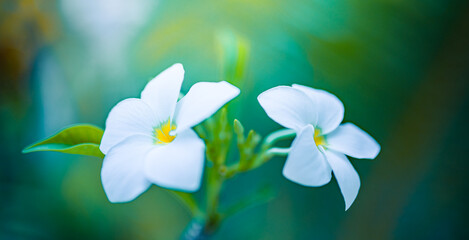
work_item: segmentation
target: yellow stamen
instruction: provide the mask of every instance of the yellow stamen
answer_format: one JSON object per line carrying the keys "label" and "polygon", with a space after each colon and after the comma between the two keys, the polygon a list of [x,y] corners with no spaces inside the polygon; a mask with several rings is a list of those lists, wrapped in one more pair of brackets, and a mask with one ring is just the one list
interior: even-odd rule
{"label": "yellow stamen", "polygon": [[322,135],[321,134],[321,130],[319,129],[315,129],[314,136],[314,140],[317,146],[321,145],[325,146],[326,144],[326,140],[324,136]]}
{"label": "yellow stamen", "polygon": [[164,122],[158,127],[154,129],[154,134],[156,138],[155,144],[166,144],[171,142],[175,139],[176,135],[170,135],[170,132],[176,129],[176,125],[171,123],[170,119],[169,119],[165,122]]}

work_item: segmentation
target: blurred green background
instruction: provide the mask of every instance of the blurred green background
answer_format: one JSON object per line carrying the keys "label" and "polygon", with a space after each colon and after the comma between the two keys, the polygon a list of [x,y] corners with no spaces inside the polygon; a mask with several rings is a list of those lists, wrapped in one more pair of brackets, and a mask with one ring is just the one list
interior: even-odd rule
{"label": "blurred green background", "polygon": [[225,222],[214,239],[462,239],[468,236],[468,182],[469,85],[469,2],[465,0],[289,0],[206,0],[202,1],[158,0],[0,0],[0,160],[0,239],[176,239],[190,219],[182,207],[166,192],[154,187],[131,203],[111,205],[106,198],[100,182],[101,161],[95,158],[54,153],[21,154],[21,149],[32,142],[50,135],[68,124],[85,122],[104,127],[104,121],[111,107],[124,98],[137,97],[148,80],[175,62],[182,62],[186,70],[183,92],[196,82],[229,79],[241,88],[242,93],[231,106],[231,116],[240,119],[248,129],[252,128],[264,135],[281,127],[266,116],[256,101],[257,94],[274,86],[298,83],[328,90],[339,97],[346,106],[345,121],[353,122],[374,136],[383,148],[376,160],[351,160],[363,181],[358,198],[348,211],[344,213],[344,203],[335,179],[322,188],[305,188],[288,181],[281,174],[284,159],[276,158],[257,170],[241,175],[227,184],[221,201],[229,203],[268,183],[277,190],[278,196],[271,202],[239,213]]}

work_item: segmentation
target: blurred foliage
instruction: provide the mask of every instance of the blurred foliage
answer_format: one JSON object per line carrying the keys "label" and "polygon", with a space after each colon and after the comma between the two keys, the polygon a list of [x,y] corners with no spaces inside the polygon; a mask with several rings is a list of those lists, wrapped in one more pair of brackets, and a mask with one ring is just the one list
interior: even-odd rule
{"label": "blurred foliage", "polygon": [[290,182],[281,175],[283,158],[276,158],[257,170],[237,176],[235,181],[229,181],[221,200],[229,206],[236,200],[248,196],[264,184],[271,184],[279,196],[269,203],[235,215],[222,226],[215,239],[459,239],[468,235],[468,215],[467,147],[469,94],[469,3],[463,0],[431,0],[423,1],[383,0],[316,1],[302,0],[283,1],[211,0],[192,1],[112,0],[1,0],[0,5],[0,160],[0,239],[176,239],[191,219],[171,195],[155,186],[130,204],[110,204],[105,196],[100,181],[101,162],[91,157],[69,156],[59,153],[40,153],[21,155],[21,149],[34,140],[43,138],[72,123],[85,122],[104,127],[104,121],[111,107],[124,98],[136,97],[148,80],[175,62],[183,63],[186,70],[185,92],[195,82],[227,79],[242,88],[242,94],[233,102],[231,116],[241,121],[245,129],[253,129],[263,135],[280,128],[264,114],[256,99],[259,93],[273,86],[297,83],[325,89],[335,94],[345,103],[346,119],[365,129],[382,144],[382,152],[375,161],[352,160],[363,182],[357,200],[349,211],[343,212],[343,201],[335,181],[321,188],[305,188]]}

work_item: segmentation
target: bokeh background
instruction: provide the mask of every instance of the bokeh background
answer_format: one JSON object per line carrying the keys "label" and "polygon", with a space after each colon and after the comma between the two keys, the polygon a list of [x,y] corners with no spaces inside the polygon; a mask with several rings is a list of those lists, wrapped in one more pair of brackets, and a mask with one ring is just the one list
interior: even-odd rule
{"label": "bokeh background", "polygon": [[288,181],[280,174],[285,159],[276,158],[257,170],[240,176],[228,183],[221,201],[228,203],[251,193],[258,185],[271,184],[278,197],[266,204],[240,212],[225,222],[214,239],[465,239],[468,235],[468,182],[469,89],[469,2],[465,0],[288,0],[204,0],[200,1],[156,0],[0,0],[0,239],[177,239],[191,218],[172,196],[155,186],[134,201],[126,204],[110,204],[106,198],[100,182],[101,159],[53,153],[21,154],[21,149],[71,123],[92,123],[102,127],[110,108],[124,98],[137,97],[148,80],[175,62],[182,62],[186,68],[185,92],[194,82],[228,80],[241,87],[242,93],[231,106],[231,118],[235,117],[264,136],[280,127],[266,116],[256,101],[257,95],[270,87],[298,83],[325,89],[335,94],[344,102],[346,109],[345,121],[353,122],[370,133],[383,147],[376,160],[351,160],[361,177],[362,185],[354,205],[346,212],[336,180],[321,188],[305,188]]}

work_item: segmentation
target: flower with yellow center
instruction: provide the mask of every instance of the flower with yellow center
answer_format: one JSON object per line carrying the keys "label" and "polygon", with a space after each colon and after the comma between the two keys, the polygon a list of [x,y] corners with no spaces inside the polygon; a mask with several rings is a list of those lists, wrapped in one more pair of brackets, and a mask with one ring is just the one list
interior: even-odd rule
{"label": "flower with yellow center", "polygon": [[260,94],[258,100],[268,116],[281,125],[296,131],[297,135],[292,144],[282,174],[288,179],[301,185],[313,187],[321,186],[330,182],[333,172],[338,183],[345,201],[346,211],[356,199],[360,185],[359,176],[345,155],[357,158],[375,159],[380,150],[380,146],[372,137],[352,123],[341,124],[344,114],[344,107],[341,101],[335,96],[325,91],[299,85],[293,85],[292,87],[284,86],[275,87]]}
{"label": "flower with yellow center", "polygon": [[190,192],[199,190],[204,164],[205,146],[203,142],[191,128],[209,117],[225,104],[239,94],[239,89],[224,81],[215,83],[209,82],[200,82],[193,85],[185,96],[178,101],[180,90],[184,76],[184,70],[181,64],[175,64],[158,75],[147,84],[141,94],[141,98],[129,98],[118,103],[110,112],[106,121],[106,127],[100,145],[100,149],[105,155],[101,172],[101,178],[106,195],[111,202],[126,202],[134,199],[149,188],[152,183],[161,187]]}

